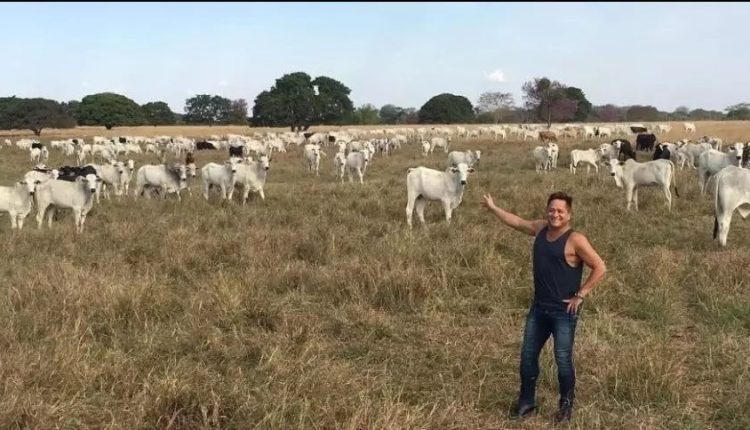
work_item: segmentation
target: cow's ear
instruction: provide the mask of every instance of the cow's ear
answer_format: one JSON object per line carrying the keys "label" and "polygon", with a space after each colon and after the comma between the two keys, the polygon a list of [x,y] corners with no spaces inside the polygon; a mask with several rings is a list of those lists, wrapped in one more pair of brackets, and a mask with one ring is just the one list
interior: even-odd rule
{"label": "cow's ear", "polygon": [[474,173],[475,171],[476,170],[472,167],[468,169],[469,174],[470,173]]}
{"label": "cow's ear", "polygon": [[451,172],[455,173],[459,171],[458,170],[456,167],[452,167],[450,168]]}
{"label": "cow's ear", "polygon": [[619,163],[621,166],[625,164],[625,161],[620,161]]}

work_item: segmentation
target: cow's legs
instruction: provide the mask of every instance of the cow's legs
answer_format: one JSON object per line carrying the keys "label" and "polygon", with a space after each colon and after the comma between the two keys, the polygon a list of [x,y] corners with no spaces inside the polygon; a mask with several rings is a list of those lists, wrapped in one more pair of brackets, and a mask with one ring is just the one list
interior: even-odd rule
{"label": "cow's legs", "polygon": [[667,184],[663,186],[663,190],[667,199],[667,201],[668,211],[672,212],[671,211],[672,198],[670,189],[669,188],[669,181]]}
{"label": "cow's legs", "polygon": [[423,198],[419,198],[421,199],[417,199],[415,204],[418,217],[418,218],[423,226],[425,225],[424,211],[427,201]]}
{"label": "cow's legs", "polygon": [[450,223],[452,216],[452,211],[451,202],[449,201],[444,201],[441,203],[443,203],[445,214],[446,222]]}

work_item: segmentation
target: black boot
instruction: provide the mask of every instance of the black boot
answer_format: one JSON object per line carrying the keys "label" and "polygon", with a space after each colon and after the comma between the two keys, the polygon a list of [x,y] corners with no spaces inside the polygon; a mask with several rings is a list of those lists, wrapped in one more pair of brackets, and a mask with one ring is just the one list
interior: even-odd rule
{"label": "black boot", "polygon": [[518,404],[514,406],[509,418],[513,420],[524,419],[534,415],[536,411],[536,405],[532,404]]}
{"label": "black boot", "polygon": [[568,422],[571,420],[572,416],[573,407],[573,403],[572,399],[564,398],[559,401],[559,408],[554,418],[555,422],[558,423]]}

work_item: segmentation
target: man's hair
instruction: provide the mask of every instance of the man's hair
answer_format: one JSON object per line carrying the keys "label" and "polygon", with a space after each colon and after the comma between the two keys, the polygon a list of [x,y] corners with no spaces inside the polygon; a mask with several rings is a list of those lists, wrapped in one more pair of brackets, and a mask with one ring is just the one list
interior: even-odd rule
{"label": "man's hair", "polygon": [[547,202],[547,206],[549,206],[550,202],[553,200],[562,200],[566,202],[568,209],[568,210],[572,210],[572,206],[573,200],[572,196],[571,196],[564,192],[555,192],[550,195]]}

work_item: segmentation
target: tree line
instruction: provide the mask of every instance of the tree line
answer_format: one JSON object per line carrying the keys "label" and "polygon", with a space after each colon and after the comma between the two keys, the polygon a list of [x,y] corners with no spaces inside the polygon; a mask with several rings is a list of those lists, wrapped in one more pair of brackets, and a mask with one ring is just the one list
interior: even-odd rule
{"label": "tree line", "polygon": [[512,94],[505,92],[484,92],[474,105],[464,96],[445,93],[430,98],[418,109],[387,104],[379,108],[369,103],[355,108],[349,96],[352,91],[340,81],[326,76],[313,77],[303,72],[293,72],[276,79],[274,85],[255,96],[252,117],[248,117],[248,106],[244,99],[231,100],[222,96],[203,94],[186,99],[183,115],[172,112],[166,102],[158,101],[140,105],[126,96],[109,92],[87,95],[80,101],[58,102],[51,99],[6,97],[0,99],[0,129],[28,129],[39,135],[44,128],[69,128],[78,125],[104,126],[108,129],[119,126],[192,124],[215,125],[289,126],[292,130],[303,130],[313,125],[437,124],[468,123],[495,124],[499,123],[608,122],[672,121],[689,120],[750,120],[750,103],[741,103],[727,107],[723,112],[682,106],[671,112],[663,112],[650,105],[618,106],[611,104],[595,106],[587,99],[583,90],[545,77],[535,78],[523,84],[523,103],[517,104]]}

